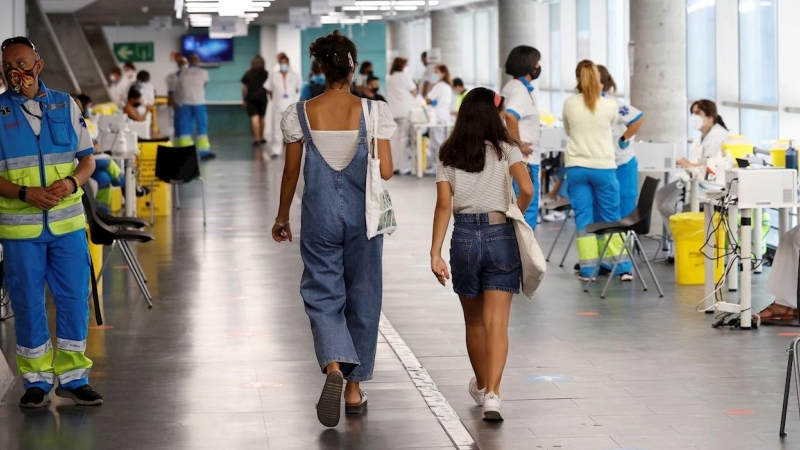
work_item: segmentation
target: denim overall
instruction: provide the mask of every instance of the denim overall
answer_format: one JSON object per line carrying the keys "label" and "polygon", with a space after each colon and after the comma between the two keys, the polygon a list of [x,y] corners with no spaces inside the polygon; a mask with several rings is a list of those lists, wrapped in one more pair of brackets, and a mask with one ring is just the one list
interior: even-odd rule
{"label": "denim overall", "polygon": [[377,347],[377,338],[382,299],[382,259],[383,237],[378,236],[369,241],[366,236],[365,201],[366,177],[368,165],[368,144],[365,119],[361,116],[356,153],[349,165],[339,172],[328,165],[313,142],[305,110],[305,101],[297,104],[298,116],[304,137],[305,149],[304,177],[306,181],[302,201],[300,244],[304,269],[300,289],[311,324],[316,355],[323,372],[328,364],[339,361],[345,380],[356,382],[371,380]]}

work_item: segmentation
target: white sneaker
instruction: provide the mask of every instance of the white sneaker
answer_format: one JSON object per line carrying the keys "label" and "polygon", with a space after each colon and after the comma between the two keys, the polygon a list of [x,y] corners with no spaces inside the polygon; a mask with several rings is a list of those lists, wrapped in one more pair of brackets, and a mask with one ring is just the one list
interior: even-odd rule
{"label": "white sneaker", "polygon": [[565,219],[566,218],[566,214],[562,212],[556,211],[554,211],[547,214],[543,217],[543,220],[547,222],[552,222],[561,221]]}
{"label": "white sneaker", "polygon": [[629,282],[633,280],[633,274],[631,273],[625,273],[620,275],[620,278],[622,282]]}
{"label": "white sneaker", "polygon": [[483,419],[491,421],[499,421],[503,420],[502,409],[502,400],[498,395],[492,392],[484,394],[483,403]]}
{"label": "white sneaker", "polygon": [[485,388],[481,389],[477,389],[477,380],[474,376],[469,383],[469,392],[471,396],[475,402],[478,406],[482,406],[483,402],[483,398],[485,393]]}

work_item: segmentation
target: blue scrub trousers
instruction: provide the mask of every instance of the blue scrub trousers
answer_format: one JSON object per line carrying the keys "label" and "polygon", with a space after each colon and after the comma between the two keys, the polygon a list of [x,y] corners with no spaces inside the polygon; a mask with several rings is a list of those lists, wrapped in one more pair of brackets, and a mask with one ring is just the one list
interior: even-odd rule
{"label": "blue scrub trousers", "polygon": [[[534,186],[534,195],[531,203],[524,214],[525,220],[533,230],[535,230],[538,222],[539,204],[540,178],[540,165],[526,164]],[[516,182],[513,182],[513,187],[515,195],[519,196],[519,188]]]}
{"label": "blue scrub trousers", "polygon": [[[62,388],[73,389],[89,383],[88,376],[92,363],[84,354],[89,325],[90,259],[86,232],[82,229],[62,236],[54,237],[46,229],[40,238],[33,240],[2,240],[5,262],[5,280],[14,313],[17,350],[17,363],[24,380],[25,389],[37,387],[49,392],[53,386],[57,375]],[[57,345],[54,363],[45,303],[45,282],[51,291],[56,308],[56,325]]]}
{"label": "blue scrub trousers", "polygon": [[175,124],[176,146],[185,146],[192,145],[193,141],[193,135],[197,135],[197,149],[201,158],[210,154],[210,143],[208,135],[208,117],[206,105],[182,105],[175,111],[174,120]]}
{"label": "blue scrub trousers", "polygon": [[638,165],[638,161],[635,157],[626,163],[619,166],[616,171],[616,175],[620,186],[620,217],[624,218],[631,214],[636,208],[638,200],[638,188],[639,184]]}
{"label": "blue scrub trousers", "polygon": [[[618,235],[614,235],[604,258],[600,261],[600,253],[609,237],[604,235],[598,236],[586,233],[586,227],[591,224],[599,222],[614,222],[620,220],[620,206],[619,183],[616,176],[615,169],[595,169],[580,167],[567,167],[568,195],[575,215],[576,229],[578,233],[577,244],[580,260],[580,275],[584,277],[590,277],[598,263],[609,270],[613,267],[614,261],[621,252],[623,241]],[[631,273],[631,263],[626,254],[620,262],[616,274]]]}

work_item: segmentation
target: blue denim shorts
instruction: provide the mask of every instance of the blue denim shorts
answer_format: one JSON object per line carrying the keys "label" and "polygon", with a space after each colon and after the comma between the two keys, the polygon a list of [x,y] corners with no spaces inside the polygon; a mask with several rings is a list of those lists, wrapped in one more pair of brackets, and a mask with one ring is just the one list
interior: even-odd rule
{"label": "blue denim shorts", "polygon": [[503,224],[491,225],[487,214],[456,214],[454,218],[455,226],[451,240],[450,261],[454,293],[464,297],[475,298],[490,290],[508,292],[514,294],[519,293],[522,273],[521,263],[514,225],[509,221]]}

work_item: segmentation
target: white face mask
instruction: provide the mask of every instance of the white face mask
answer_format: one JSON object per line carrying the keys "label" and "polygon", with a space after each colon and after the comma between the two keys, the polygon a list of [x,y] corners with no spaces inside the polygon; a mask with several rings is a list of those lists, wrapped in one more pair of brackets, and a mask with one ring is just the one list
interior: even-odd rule
{"label": "white face mask", "polygon": [[407,66],[403,68],[403,72],[405,73],[409,73],[410,72],[410,68]]}
{"label": "white face mask", "polygon": [[113,82],[117,82],[119,79],[120,78],[116,75],[112,75],[111,74],[110,79]]}
{"label": "white face mask", "polygon": [[282,73],[286,73],[288,70],[288,64],[280,64],[280,70]]}
{"label": "white face mask", "polygon": [[702,117],[696,114],[692,114],[689,121],[690,125],[693,129],[700,130],[702,129],[705,123],[705,119]]}
{"label": "white face mask", "polygon": [[131,80],[135,80],[136,76],[136,72],[134,71],[126,71],[126,77]]}

